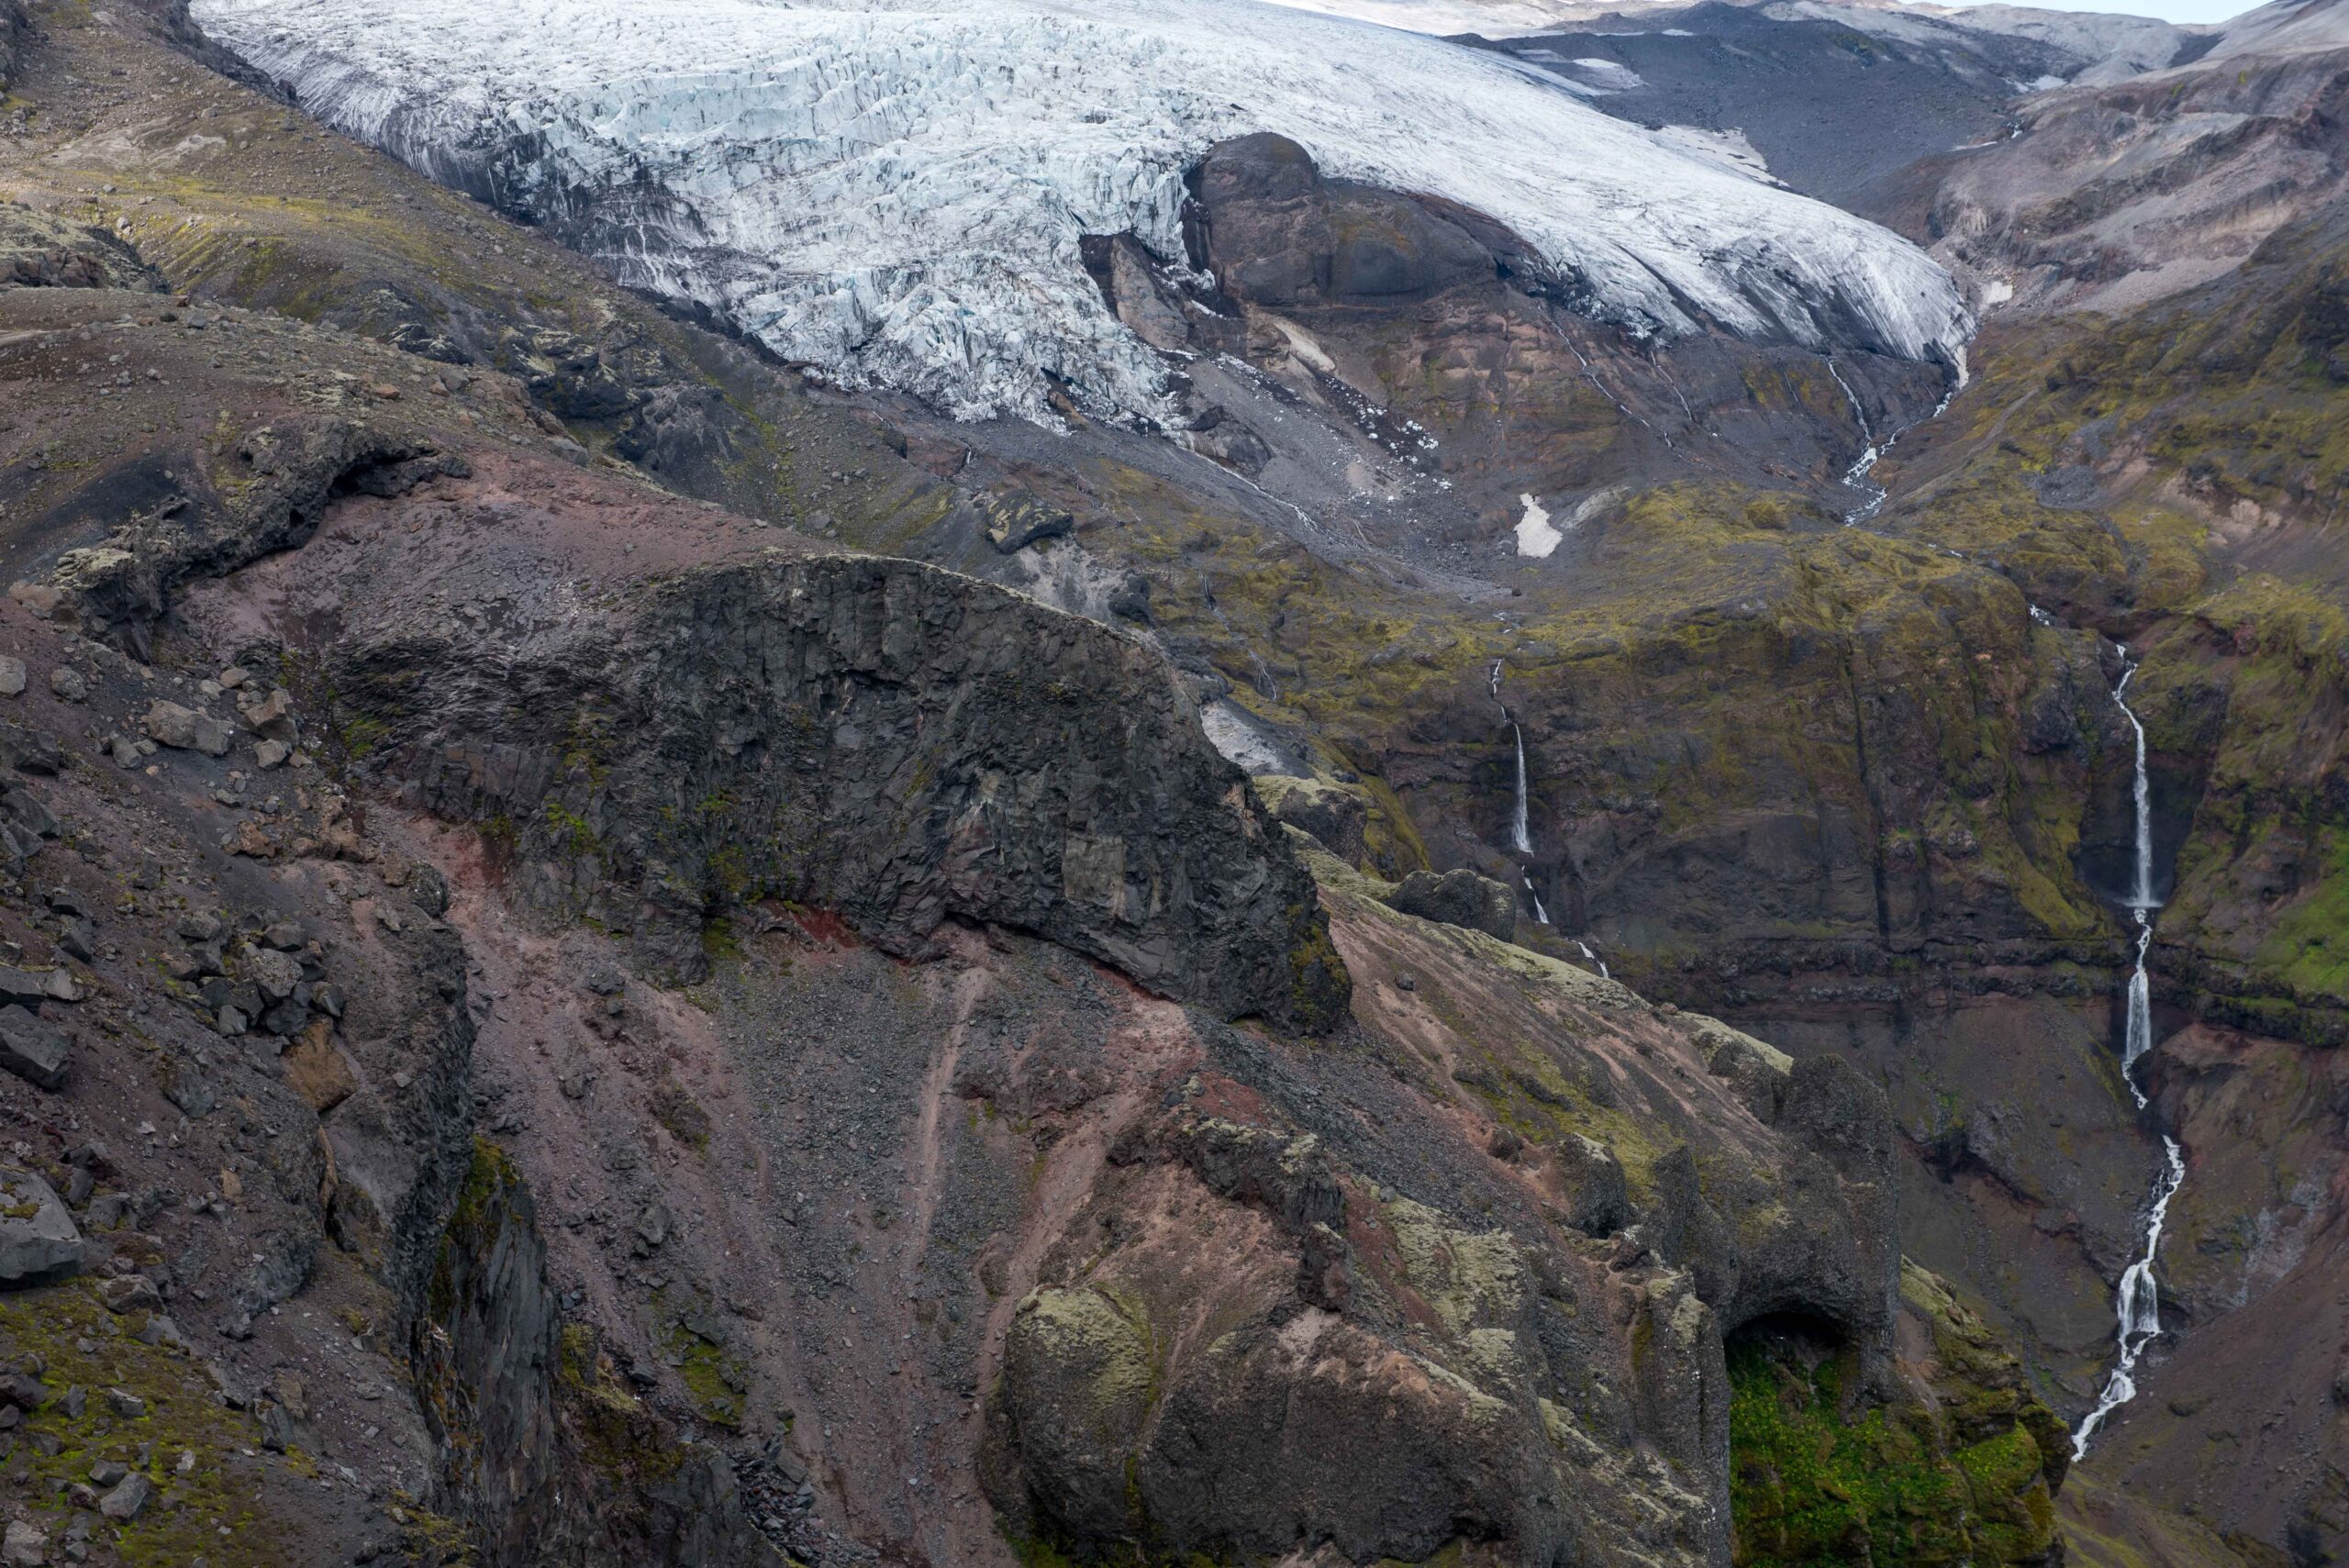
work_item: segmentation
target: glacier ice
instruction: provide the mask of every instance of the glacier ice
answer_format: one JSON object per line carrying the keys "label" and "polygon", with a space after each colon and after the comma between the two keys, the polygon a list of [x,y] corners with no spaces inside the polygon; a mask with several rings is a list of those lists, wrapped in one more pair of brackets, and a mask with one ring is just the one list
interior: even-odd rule
{"label": "glacier ice", "polygon": [[1118,322],[1082,265],[1081,236],[1130,230],[1161,256],[1180,257],[1185,170],[1215,140],[1262,129],[1295,137],[1334,175],[1452,198],[1498,218],[1587,285],[1590,311],[1638,332],[1683,333],[1705,317],[1748,338],[1957,362],[1973,323],[1954,284],[1926,254],[1886,230],[1590,110],[1531,68],[1434,38],[1241,0],[195,0],[194,18],[224,47],[291,87],[311,113],[449,183],[548,224],[633,285],[698,305],[844,385],[898,387],[961,417],[1048,416],[1052,382],[1090,413],[1147,420],[1164,413],[1163,362]]}

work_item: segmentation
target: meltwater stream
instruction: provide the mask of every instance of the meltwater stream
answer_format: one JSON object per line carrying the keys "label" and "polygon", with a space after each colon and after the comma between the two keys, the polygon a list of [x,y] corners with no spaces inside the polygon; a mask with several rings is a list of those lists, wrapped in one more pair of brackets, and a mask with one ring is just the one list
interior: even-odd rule
{"label": "meltwater stream", "polygon": [[1863,450],[1843,475],[1842,483],[1863,497],[1861,504],[1845,514],[1843,521],[1848,528],[1873,520],[1888,500],[1888,490],[1872,477],[1875,468],[1904,435],[1941,417],[1965,383],[1962,364],[1955,383],[1948,387],[1930,415],[1892,433],[1879,444],[1860,398],[1831,356],[1825,362],[1838,385],[1844,391],[1864,442]]}
{"label": "meltwater stream", "polygon": [[1847,526],[1869,520],[1881,509],[1889,492],[1872,479],[1872,471],[1882,456],[1864,407],[1858,396],[1831,357],[1825,361],[1831,375],[1845,394],[1864,440],[1864,450],[1844,474],[1842,484],[1864,496],[1861,506],[1847,513],[1844,519]]}
{"label": "meltwater stream", "polygon": [[[1510,723],[1515,749],[1514,796],[1510,830],[1510,848],[1518,853],[1531,855],[1528,778],[1521,728],[1509,716],[1506,705],[1500,703],[1499,693],[1503,662],[1496,658],[1490,671],[1488,687],[1492,696]],[[1536,922],[1547,926],[1550,920],[1528,869],[1520,868],[1524,889],[1531,903]]]}
{"label": "meltwater stream", "polygon": [[[2143,1251],[2123,1273],[2117,1291],[2118,1356],[2104,1390],[2074,1435],[2074,1461],[2084,1458],[2091,1440],[2112,1411],[2137,1396],[2133,1373],[2141,1355],[2160,1331],[2157,1283],[2154,1272],[2168,1206],[2183,1181],[2185,1165],[2177,1140],[2164,1134],[2165,1162],[2154,1188],[2146,1216]],[[2149,1102],[2139,1083],[2137,1066],[2153,1047],[2149,976],[2145,962],[2152,934],[2152,915],[2159,905],[2153,893],[2153,851],[2150,790],[2143,727],[2127,703],[2126,690],[2138,667],[2122,648],[2124,670],[2112,695],[2134,732],[2134,877],[2129,906],[2137,926],[2134,968],[2128,987],[2122,1073],[2137,1107],[2143,1111]]]}

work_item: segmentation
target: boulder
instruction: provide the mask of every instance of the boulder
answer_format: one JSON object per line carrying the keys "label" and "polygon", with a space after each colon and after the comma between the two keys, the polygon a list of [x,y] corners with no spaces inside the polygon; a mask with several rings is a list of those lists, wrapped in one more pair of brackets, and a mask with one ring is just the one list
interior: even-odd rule
{"label": "boulder", "polygon": [[83,1242],[66,1206],[40,1176],[17,1168],[0,1166],[0,1289],[13,1289],[53,1283],[79,1273],[84,1260]]}
{"label": "boulder", "polygon": [[248,975],[268,1000],[275,1002],[291,996],[303,979],[301,962],[291,954],[273,948],[257,946],[247,949],[244,966]]}
{"label": "boulder", "polygon": [[1631,1213],[1621,1163],[1605,1144],[1579,1134],[1567,1133],[1553,1148],[1547,1173],[1548,1184],[1557,1195],[1567,1226],[1586,1235],[1604,1236],[1623,1227]]}
{"label": "boulder", "polygon": [[140,723],[144,733],[158,744],[178,750],[193,750],[213,757],[225,756],[229,748],[233,732],[225,721],[175,703],[156,700]]}
{"label": "boulder", "polygon": [[0,794],[0,815],[4,815],[11,825],[38,839],[54,839],[60,835],[61,827],[52,812],[39,799],[22,788],[11,788]]}
{"label": "boulder", "polygon": [[27,689],[28,674],[26,667],[21,660],[11,656],[0,656],[0,695],[13,697],[20,695]]}
{"label": "boulder", "polygon": [[1360,864],[1366,851],[1367,803],[1359,793],[1319,780],[1261,774],[1251,782],[1275,819],[1311,836],[1328,851],[1351,864]]}
{"label": "boulder", "polygon": [[321,1117],[327,1115],[355,1093],[359,1085],[347,1058],[334,1041],[331,1020],[325,1018],[313,1018],[279,1060],[287,1084]]}
{"label": "boulder", "polygon": [[99,1512],[107,1518],[121,1523],[136,1519],[147,1506],[152,1495],[152,1485],[142,1473],[132,1472],[105,1495],[98,1505]]}
{"label": "boulder", "polygon": [[12,1004],[0,1008],[0,1067],[45,1090],[61,1088],[66,1076],[69,1042],[65,1036],[20,1006]]}
{"label": "boulder", "polygon": [[42,1568],[50,1562],[48,1535],[29,1522],[16,1519],[6,1526],[5,1537],[0,1537],[0,1562],[10,1568]]}
{"label": "boulder", "polygon": [[1501,884],[1464,868],[1446,873],[1414,872],[1384,901],[1399,911],[1423,918],[1480,930],[1507,940],[1513,937],[1518,915],[1517,895]]}
{"label": "boulder", "polygon": [[1043,539],[1067,536],[1074,531],[1074,522],[1070,514],[1025,491],[1011,491],[988,497],[982,503],[987,539],[1000,553],[1010,554]]}
{"label": "boulder", "polygon": [[272,689],[266,695],[240,706],[240,712],[248,729],[259,736],[290,745],[298,740],[298,726],[294,716],[292,694],[282,686]]}
{"label": "boulder", "polygon": [[100,1299],[108,1309],[117,1314],[158,1307],[161,1304],[160,1293],[151,1280],[143,1274],[132,1273],[106,1278],[99,1286]]}

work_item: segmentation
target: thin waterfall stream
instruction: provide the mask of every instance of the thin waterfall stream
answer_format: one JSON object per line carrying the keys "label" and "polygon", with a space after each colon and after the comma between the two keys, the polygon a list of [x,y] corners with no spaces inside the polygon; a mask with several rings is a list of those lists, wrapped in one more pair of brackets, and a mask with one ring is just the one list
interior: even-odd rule
{"label": "thin waterfall stream", "polygon": [[1511,832],[1511,848],[1520,854],[1531,854],[1532,851],[1530,837],[1527,773],[1521,728],[1512,720],[1511,726],[1515,748],[1515,789]]}
{"label": "thin waterfall stream", "polygon": [[1879,444],[1858,395],[1831,356],[1825,362],[1837,384],[1845,394],[1863,439],[1863,450],[1842,478],[1843,485],[1863,496],[1861,504],[1844,515],[1846,528],[1871,521],[1888,501],[1888,489],[1875,480],[1872,472],[1902,437],[1941,417],[1965,384],[1963,369],[1930,414],[1909,425],[1896,430]]}
{"label": "thin waterfall stream", "polygon": [[1825,361],[1837,384],[1843,390],[1862,436],[1864,449],[1843,476],[1843,485],[1863,495],[1863,504],[1845,515],[1847,527],[1872,518],[1887,501],[1888,491],[1872,479],[1872,471],[1882,456],[1870,423],[1860,399],[1831,357]]}
{"label": "thin waterfall stream", "polygon": [[[1525,751],[1521,729],[1499,697],[1503,662],[1497,658],[1490,668],[1488,691],[1511,728],[1515,751],[1514,795],[1510,830],[1510,848],[1517,853],[1530,856],[1533,852],[1530,836],[1529,790]],[[1536,921],[1546,926],[1551,922],[1530,874],[1530,868],[1520,867],[1524,888],[1532,904]]]}
{"label": "thin waterfall stream", "polygon": [[[2090,1441],[2110,1414],[2138,1394],[2133,1375],[2142,1354],[2159,1332],[2158,1289],[2154,1268],[2168,1207],[2182,1184],[2186,1167],[2177,1140],[2164,1132],[2165,1163],[2155,1181],[2146,1214],[2143,1253],[2123,1273],[2116,1294],[2118,1358],[2097,1404],[2074,1433],[2074,1462],[2085,1457]],[[2139,1063],[2154,1046],[2146,960],[2158,903],[2154,894],[2152,815],[2145,733],[2142,723],[2128,704],[2126,693],[2138,667],[2122,647],[2123,672],[2112,695],[2130,722],[2134,738],[2134,875],[2129,906],[2137,926],[2134,968],[2126,992],[2126,1018],[2122,1068],[2123,1078],[2140,1111],[2150,1106],[2138,1077]]]}

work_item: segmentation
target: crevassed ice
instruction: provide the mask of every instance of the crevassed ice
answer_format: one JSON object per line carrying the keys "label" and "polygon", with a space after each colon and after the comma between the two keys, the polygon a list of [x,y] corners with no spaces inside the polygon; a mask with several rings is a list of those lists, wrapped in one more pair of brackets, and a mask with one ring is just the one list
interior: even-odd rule
{"label": "crevassed ice", "polygon": [[1244,0],[195,0],[194,17],[223,46],[293,87],[307,109],[436,176],[550,221],[631,284],[696,303],[843,384],[907,389],[961,417],[1044,416],[1048,374],[1092,412],[1147,418],[1162,410],[1163,365],[1116,321],[1081,265],[1080,236],[1130,230],[1162,255],[1179,257],[1184,170],[1214,140],[1261,129],[1296,137],[1334,174],[1453,198],[1497,217],[1588,284],[1596,313],[1642,331],[1687,331],[1693,310],[1752,338],[1954,361],[1973,323],[1953,283],[1925,254],[1876,225],[1753,181],[1586,108],[1526,67],[1442,40]]}

